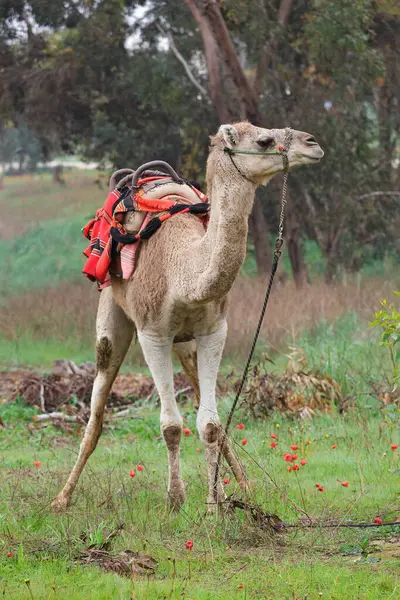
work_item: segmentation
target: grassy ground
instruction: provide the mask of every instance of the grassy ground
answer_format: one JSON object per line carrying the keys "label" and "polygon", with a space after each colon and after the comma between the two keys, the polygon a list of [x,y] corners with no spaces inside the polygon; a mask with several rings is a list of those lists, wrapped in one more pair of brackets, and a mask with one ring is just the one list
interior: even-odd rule
{"label": "grassy ground", "polygon": [[[400,526],[376,529],[298,529],[282,534],[263,531],[241,512],[220,518],[205,513],[206,479],[203,451],[195,430],[195,416],[189,406],[183,409],[187,426],[193,433],[182,440],[182,464],[188,499],[179,515],[169,515],[165,507],[166,475],[166,451],[159,433],[158,412],[150,406],[139,407],[136,419],[108,426],[79,486],[71,509],[64,516],[54,516],[49,509],[49,502],[61,485],[75,458],[79,432],[72,428],[68,434],[50,426],[44,429],[27,426],[32,409],[6,405],[0,408],[0,414],[7,425],[1,436],[3,482],[0,493],[0,588],[8,599],[30,598],[25,578],[29,578],[32,597],[36,599],[181,598],[253,598],[296,599],[311,598],[384,600],[399,597]],[[398,421],[393,422],[377,409],[365,407],[343,416],[329,415],[319,417],[310,424],[299,425],[275,414],[268,423],[247,421],[244,413],[239,416],[246,429],[233,431],[237,448],[252,481],[249,499],[288,522],[308,521],[307,515],[321,522],[372,521],[378,516],[387,521],[395,519],[399,484],[399,452],[391,450],[391,444],[398,440]],[[99,568],[79,565],[80,552],[92,545],[99,547],[118,524],[124,527],[113,540],[110,551],[131,550],[149,555],[157,561],[155,576],[127,578],[105,572]],[[297,445],[298,464],[303,457],[307,462],[299,471],[289,472],[282,454],[293,444]],[[226,492],[241,497],[231,474],[224,471],[222,476],[231,478]],[[271,434],[277,435],[278,447],[270,448]],[[187,539],[194,541],[193,552],[185,549]],[[316,490],[315,483],[324,485],[323,493]],[[224,414],[229,403],[227,399],[221,407]],[[130,469],[135,469],[136,477],[130,478]],[[137,471],[136,464],[142,464],[144,471]]]}

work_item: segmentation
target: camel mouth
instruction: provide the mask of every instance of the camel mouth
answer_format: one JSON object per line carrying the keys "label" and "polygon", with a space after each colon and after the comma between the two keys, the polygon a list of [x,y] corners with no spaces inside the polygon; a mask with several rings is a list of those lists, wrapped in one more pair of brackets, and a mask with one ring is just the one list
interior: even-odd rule
{"label": "camel mouth", "polygon": [[320,160],[324,157],[324,153],[322,149],[319,147],[314,149],[318,152],[318,155],[316,157],[316,153],[310,154],[306,153],[302,153],[302,157],[307,160],[313,162],[320,162]]}

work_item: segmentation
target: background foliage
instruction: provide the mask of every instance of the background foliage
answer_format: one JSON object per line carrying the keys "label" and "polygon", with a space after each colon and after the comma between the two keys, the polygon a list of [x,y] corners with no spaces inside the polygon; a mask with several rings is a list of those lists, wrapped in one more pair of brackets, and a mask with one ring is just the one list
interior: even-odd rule
{"label": "background foliage", "polygon": [[[287,237],[295,280],[300,286],[308,276],[302,245],[307,238],[316,241],[326,259],[325,279],[335,279],[339,266],[353,272],[388,252],[398,256],[399,201],[398,139],[400,118],[399,9],[396,0],[247,0],[201,1],[39,0],[12,2],[0,1],[0,157],[4,166],[17,158],[21,167],[33,169],[38,159],[62,151],[73,152],[115,167],[131,166],[155,158],[164,158],[188,177],[203,180],[208,137],[225,117],[231,120],[247,117],[262,121],[264,126],[289,126],[313,132],[327,153],[319,169],[301,170],[293,174],[292,219],[288,222]],[[267,224],[262,222],[264,236],[253,230],[258,268],[265,270],[269,264],[268,247],[257,253],[276,221],[280,180],[262,197]],[[219,18],[224,22],[235,52],[226,59],[227,50],[214,27]],[[232,69],[234,62],[244,76],[241,81]]]}

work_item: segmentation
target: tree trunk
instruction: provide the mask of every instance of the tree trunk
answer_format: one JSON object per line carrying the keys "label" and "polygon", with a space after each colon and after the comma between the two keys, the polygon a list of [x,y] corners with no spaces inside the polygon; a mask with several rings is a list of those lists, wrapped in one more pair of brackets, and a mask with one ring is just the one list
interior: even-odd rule
{"label": "tree trunk", "polygon": [[[241,65],[230,36],[228,29],[216,0],[184,0],[187,6],[198,24],[202,36],[208,72],[210,96],[221,123],[231,122],[237,118],[230,109],[228,98],[224,92],[221,77],[219,56],[221,58],[227,75],[234,86],[242,117],[247,119],[254,124],[260,125],[263,120],[259,109],[257,93],[250,84]],[[249,219],[250,232],[255,248],[257,266],[259,274],[265,275],[271,271],[272,263],[272,255],[267,225],[260,202],[256,197],[252,213]],[[283,12],[279,17],[283,25],[287,20],[291,5],[290,0],[282,0]]]}
{"label": "tree trunk", "polygon": [[338,263],[337,256],[335,251],[330,251],[327,255],[326,265],[325,270],[324,279],[327,284],[332,283],[336,276]]}
{"label": "tree trunk", "polygon": [[394,145],[391,139],[392,135],[392,124],[391,126],[393,101],[389,85],[386,81],[379,91],[378,118],[380,153],[381,158],[380,167],[380,172],[382,179],[390,190],[391,187],[392,161]]}
{"label": "tree trunk", "polygon": [[263,212],[261,200],[256,193],[256,196],[252,212],[249,218],[249,226],[250,234],[254,244],[258,274],[264,277],[270,274],[272,267],[272,252],[270,243],[268,227]]}
{"label": "tree trunk", "polygon": [[227,27],[216,0],[202,0],[204,17],[208,22],[219,48],[221,56],[226,68],[232,79],[236,87],[239,101],[243,111],[243,117],[248,119],[254,124],[261,125],[262,119],[259,109],[257,97],[246,76],[238,58]]}
{"label": "tree trunk", "polygon": [[300,235],[300,224],[297,219],[293,207],[289,207],[286,218],[286,229],[285,240],[287,245],[289,257],[291,264],[293,277],[296,287],[300,289],[304,284],[308,282],[308,277]]}

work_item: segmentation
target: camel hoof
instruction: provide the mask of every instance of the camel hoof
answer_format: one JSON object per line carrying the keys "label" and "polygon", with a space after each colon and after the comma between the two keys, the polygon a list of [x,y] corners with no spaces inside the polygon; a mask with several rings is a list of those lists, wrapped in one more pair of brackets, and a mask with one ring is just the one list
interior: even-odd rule
{"label": "camel hoof", "polygon": [[167,499],[167,504],[170,509],[175,512],[178,512],[180,508],[185,502],[185,491],[183,485],[180,485],[175,487],[168,490]]}
{"label": "camel hoof", "polygon": [[51,505],[53,512],[60,513],[64,512],[68,507],[70,502],[69,498],[60,493],[52,502]]}

